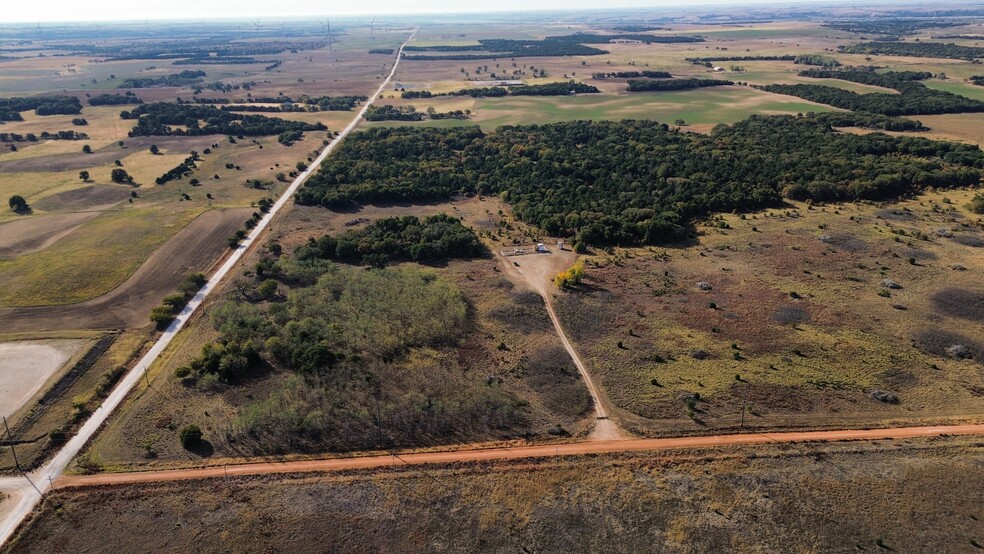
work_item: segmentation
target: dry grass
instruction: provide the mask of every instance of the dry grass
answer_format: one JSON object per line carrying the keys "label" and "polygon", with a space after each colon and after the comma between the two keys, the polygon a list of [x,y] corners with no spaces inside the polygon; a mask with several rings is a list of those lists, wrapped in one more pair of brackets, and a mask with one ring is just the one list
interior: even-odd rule
{"label": "dry grass", "polygon": [[633,552],[787,551],[791,548],[821,552],[880,551],[878,544],[899,552],[935,551],[970,552],[984,540],[980,504],[984,450],[970,439],[944,439],[701,450],[529,461],[414,467],[340,474],[238,478],[58,491],[10,545],[8,552],[77,551],[98,543],[101,548],[149,551],[230,550],[238,551],[315,550],[356,552],[457,550],[568,552],[573,543],[590,551]]}
{"label": "dry grass", "polygon": [[[978,412],[984,383],[979,370],[982,360],[957,360],[940,355],[947,346],[919,347],[926,332],[958,332],[972,349],[984,328],[981,324],[979,274],[984,270],[978,248],[961,244],[957,239],[982,235],[979,221],[960,208],[974,192],[953,190],[882,207],[865,205],[835,205],[809,210],[804,206],[720,219],[731,228],[703,225],[694,246],[620,250],[588,257],[588,285],[583,293],[560,295],[557,309],[579,345],[583,357],[631,428],[645,434],[735,428],[746,405],[744,425],[759,428],[791,426],[859,425],[893,420],[937,418]],[[868,394],[877,389],[891,390],[902,399],[897,406],[874,401]],[[690,411],[681,396],[699,392],[702,400]],[[904,286],[891,292],[878,284],[888,277]],[[952,239],[935,234],[940,228],[952,229]],[[900,371],[913,376],[910,380],[889,379]],[[698,291],[699,280],[712,284],[712,291]],[[705,350],[708,359],[696,359],[691,352]]]}

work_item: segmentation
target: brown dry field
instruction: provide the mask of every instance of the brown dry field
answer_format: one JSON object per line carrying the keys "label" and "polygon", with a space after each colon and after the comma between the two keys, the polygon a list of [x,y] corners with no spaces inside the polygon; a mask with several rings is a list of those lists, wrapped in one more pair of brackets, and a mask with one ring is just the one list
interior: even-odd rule
{"label": "brown dry field", "polygon": [[210,270],[229,249],[225,240],[241,227],[252,211],[248,208],[234,209],[218,209],[205,212],[154,252],[141,267],[121,285],[108,293],[83,303],[60,306],[0,308],[0,318],[4,319],[4,332],[48,331],[60,329],[114,329],[147,327],[150,323],[148,317],[151,309],[166,295],[172,293],[183,278],[190,273]]}
{"label": "brown dry field", "polygon": [[984,539],[984,517],[979,500],[984,493],[984,443],[967,437],[829,444],[820,443],[736,448],[716,448],[527,461],[406,467],[340,474],[253,477],[62,490],[52,493],[5,552],[75,552],[93,549],[174,552],[226,550],[244,552],[342,551],[347,552],[420,551],[569,552],[572,544],[589,551],[640,552],[802,551],[807,552],[890,551],[903,552],[972,552]]}
{"label": "brown dry field", "polygon": [[75,213],[52,215],[8,222],[0,225],[0,258],[7,258],[40,250],[52,244],[77,228],[83,223],[99,214],[95,212],[80,212]]}
{"label": "brown dry field", "polygon": [[[580,292],[556,295],[557,309],[586,363],[616,407],[616,416],[628,430],[644,435],[702,432],[755,428],[887,425],[901,421],[927,421],[952,417],[980,417],[984,389],[984,342],[984,290],[979,279],[984,267],[984,223],[963,208],[974,191],[947,191],[928,194],[894,204],[847,204],[810,208],[802,204],[743,216],[723,215],[697,227],[697,237],[691,245],[598,251],[587,257],[587,283]],[[946,354],[947,347],[963,343],[974,359],[958,359]],[[870,394],[879,389],[898,395],[898,405],[876,401]],[[902,288],[892,290],[881,283],[889,278]],[[689,408],[687,399],[697,392],[700,399]],[[698,291],[697,283],[707,282],[713,290]]]}

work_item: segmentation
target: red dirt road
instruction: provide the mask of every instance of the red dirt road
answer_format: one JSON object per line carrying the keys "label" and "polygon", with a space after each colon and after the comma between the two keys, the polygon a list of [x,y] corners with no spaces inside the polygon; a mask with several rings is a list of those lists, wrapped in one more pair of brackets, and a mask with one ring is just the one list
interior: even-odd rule
{"label": "red dirt road", "polygon": [[480,449],[445,452],[436,452],[283,462],[270,462],[201,468],[76,476],[62,476],[53,482],[53,488],[160,482],[232,476],[313,472],[325,472],[356,469],[367,469],[397,465],[415,465],[549,457],[621,452],[772,443],[817,442],[896,439],[955,435],[984,435],[984,424],[910,427],[878,429],[736,434],[729,435],[600,441],[535,446]]}

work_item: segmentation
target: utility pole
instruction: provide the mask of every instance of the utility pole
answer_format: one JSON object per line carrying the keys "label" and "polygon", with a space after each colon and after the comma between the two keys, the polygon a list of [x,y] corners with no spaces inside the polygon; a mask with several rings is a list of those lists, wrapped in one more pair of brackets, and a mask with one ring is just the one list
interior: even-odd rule
{"label": "utility pole", "polygon": [[6,417],[4,415],[3,420],[7,438],[10,442],[11,449],[15,463],[17,469],[28,482],[32,486],[42,499],[44,498],[44,494],[35,484],[21,467],[17,458],[15,448],[14,441],[9,428]]}
{"label": "utility pole", "polygon": [[6,417],[4,415],[3,420],[4,426],[6,431],[5,435],[10,442],[11,449],[16,468],[23,473],[19,465],[18,459],[16,455],[15,444],[7,423]]}

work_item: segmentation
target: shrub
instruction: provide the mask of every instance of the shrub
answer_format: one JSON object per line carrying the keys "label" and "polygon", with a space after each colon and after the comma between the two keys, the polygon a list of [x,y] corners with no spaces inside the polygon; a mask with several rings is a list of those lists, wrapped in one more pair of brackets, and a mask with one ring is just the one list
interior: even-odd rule
{"label": "shrub", "polygon": [[972,212],[978,214],[984,214],[984,195],[977,193],[971,200],[966,207]]}
{"label": "shrub", "polygon": [[186,449],[192,449],[199,446],[202,440],[203,434],[198,425],[190,424],[182,428],[179,432],[179,440],[182,446]]}

